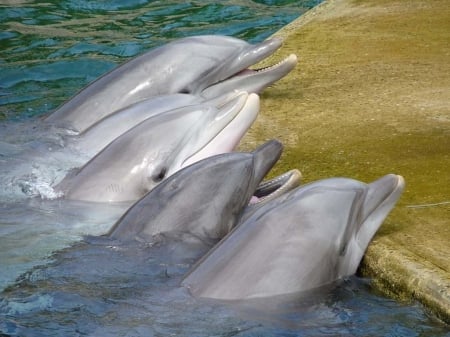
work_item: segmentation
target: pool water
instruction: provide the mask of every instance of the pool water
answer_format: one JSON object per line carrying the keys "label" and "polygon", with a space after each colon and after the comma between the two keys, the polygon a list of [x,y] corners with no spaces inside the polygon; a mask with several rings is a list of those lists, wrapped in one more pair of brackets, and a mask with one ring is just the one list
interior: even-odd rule
{"label": "pool water", "polygon": [[129,205],[105,205],[40,199],[31,196],[47,192],[42,190],[76,164],[76,157],[70,158],[58,136],[50,134],[40,125],[40,117],[55,108],[88,83],[118,64],[146,50],[184,36],[203,34],[222,34],[235,36],[253,42],[261,41],[321,1],[148,1],[140,0],[93,1],[83,0],[61,1],[50,0],[45,2],[19,0],[0,3],[0,307],[0,336],[310,336],[449,336],[448,327],[435,319],[416,303],[400,303],[382,296],[372,289],[370,280],[352,277],[317,291],[261,301],[222,303],[194,299],[179,284],[185,272],[204,253],[206,248],[168,239],[155,246],[135,245],[128,246],[95,237],[106,232]]}
{"label": "pool water", "polygon": [[0,118],[15,119],[39,115],[54,109],[85,85],[113,67],[138,54],[177,38],[202,34],[217,34],[230,35],[254,42],[263,40],[294,19],[307,9],[317,4],[321,0],[294,1],[290,0],[272,1],[268,0],[256,1],[145,1],[141,0],[115,1],[51,1],[44,2],[34,1],[11,1],[14,5],[0,5]]}
{"label": "pool water", "polygon": [[3,292],[0,304],[0,312],[5,318],[0,324],[0,332],[15,336],[169,336],[338,336],[448,336],[447,328],[428,316],[420,306],[399,303],[378,295],[371,289],[369,280],[353,277],[341,281],[332,286],[313,292],[261,301],[247,301],[240,303],[222,303],[193,299],[179,284],[182,277],[196,259],[203,254],[203,250],[181,242],[166,241],[151,247],[141,245],[123,246],[107,240],[79,243],[55,253],[50,263],[31,269]]}

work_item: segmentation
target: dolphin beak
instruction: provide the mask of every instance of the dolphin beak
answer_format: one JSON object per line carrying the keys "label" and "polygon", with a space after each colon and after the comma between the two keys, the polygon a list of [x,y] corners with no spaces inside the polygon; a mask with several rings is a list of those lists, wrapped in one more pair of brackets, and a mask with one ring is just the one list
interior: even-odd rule
{"label": "dolphin beak", "polygon": [[238,60],[239,63],[242,68],[243,69],[253,65],[258,62],[263,60],[271,55],[282,46],[283,40],[280,38],[276,37],[274,38],[268,39],[259,43],[255,45],[249,45],[244,52],[242,52]]}
{"label": "dolphin beak", "polygon": [[228,77],[224,78],[206,88],[201,92],[201,96],[205,98],[210,98],[218,96],[222,92],[227,92],[235,89],[255,93],[259,93],[264,89],[288,74],[297,65],[297,56],[292,54],[283,60],[273,65],[261,68],[249,68],[273,54],[282,44],[281,38],[272,38],[255,45],[248,45],[245,49],[240,51],[236,58],[229,64],[226,65]]}
{"label": "dolphin beak", "polygon": [[361,248],[365,249],[388,214],[392,209],[403,192],[405,185],[404,177],[393,174],[389,174],[369,184],[368,189],[362,207],[360,215],[362,222],[361,226],[356,236],[358,244]]}
{"label": "dolphin beak", "polygon": [[204,131],[204,136],[207,140],[204,146],[197,151],[183,162],[182,167],[185,167],[202,159],[215,155],[233,151],[255,120],[259,111],[260,104],[258,95],[254,94],[249,94],[245,92],[235,92],[210,101],[219,111],[211,125],[206,127]]}
{"label": "dolphin beak", "polygon": [[363,219],[367,219],[370,216],[381,206],[385,203],[394,204],[397,200],[403,190],[405,183],[403,177],[398,175],[393,174],[389,174],[369,184],[369,188],[364,201],[362,215],[361,215]]}
{"label": "dolphin beak", "polygon": [[256,149],[256,150],[252,152],[254,159],[254,173],[253,177],[255,184],[255,190],[260,183],[275,164],[279,159],[281,155],[283,148],[282,143],[277,140],[270,140]]}
{"label": "dolphin beak", "polygon": [[258,95],[254,94],[250,94],[238,113],[232,121],[216,136],[211,144],[221,149],[222,153],[233,151],[256,119],[260,109],[260,100]]}
{"label": "dolphin beak", "polygon": [[276,37],[264,41],[256,45],[250,45],[247,51],[243,53],[238,59],[241,71],[233,76],[232,79],[242,81],[247,78],[254,82],[260,82],[260,84],[264,83],[264,85],[257,89],[251,90],[245,89],[248,91],[258,93],[265,87],[273,83],[288,74],[297,64],[297,57],[295,54],[291,54],[281,61],[275,64],[261,68],[248,68],[252,66],[274,54],[276,50],[282,46],[282,39]]}
{"label": "dolphin beak", "polygon": [[235,118],[240,112],[245,105],[248,99],[248,93],[244,91],[237,91],[227,94],[222,97],[213,100],[213,105],[222,112],[216,116],[215,120],[219,120],[223,118],[226,118],[230,116],[234,116],[231,118]]}

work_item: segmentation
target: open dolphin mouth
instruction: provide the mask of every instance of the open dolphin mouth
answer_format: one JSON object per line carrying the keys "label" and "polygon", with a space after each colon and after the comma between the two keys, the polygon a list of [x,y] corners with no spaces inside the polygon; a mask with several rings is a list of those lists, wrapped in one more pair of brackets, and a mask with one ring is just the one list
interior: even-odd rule
{"label": "open dolphin mouth", "polygon": [[278,197],[299,186],[302,176],[300,171],[296,169],[293,169],[281,175],[271,179],[262,182],[258,187],[250,201],[250,205],[253,205],[265,203]]}
{"label": "open dolphin mouth", "polygon": [[[268,39],[258,44],[249,46],[245,52],[241,52],[235,61],[240,67],[236,73],[228,78],[250,74],[254,75],[258,73],[270,72],[281,68],[286,65],[295,66],[296,61],[296,57],[293,53],[278,63],[260,68],[249,68],[266,59],[275,53],[282,45],[282,39],[276,37],[271,39]],[[292,64],[293,60],[295,64]]]}
{"label": "open dolphin mouth", "polygon": [[297,61],[297,57],[295,54],[291,54],[285,58],[277,63],[259,68],[247,68],[242,70],[226,79],[227,80],[234,78],[241,77],[247,77],[256,76],[269,73],[280,72],[284,72],[288,73],[296,65]]}
{"label": "open dolphin mouth", "polygon": [[274,199],[281,198],[300,185],[302,176],[300,170],[294,169],[283,174],[271,179],[261,182],[254,193],[243,213],[239,222],[242,223],[258,210],[269,202],[273,201]]}

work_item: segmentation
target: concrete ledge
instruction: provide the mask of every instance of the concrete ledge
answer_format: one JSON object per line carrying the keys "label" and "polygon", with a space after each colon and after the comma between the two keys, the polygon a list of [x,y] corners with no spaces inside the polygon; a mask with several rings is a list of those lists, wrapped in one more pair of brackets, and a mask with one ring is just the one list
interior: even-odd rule
{"label": "concrete ledge", "polygon": [[396,242],[392,241],[387,238],[377,240],[369,247],[364,259],[361,270],[362,273],[373,277],[375,286],[385,293],[395,298],[402,300],[413,298],[421,302],[428,308],[432,309],[436,316],[445,322],[450,322],[450,285],[448,281],[448,273],[444,270],[426,260],[418,260],[415,254],[398,246]]}
{"label": "concrete ledge", "polygon": [[401,200],[385,222],[368,250],[361,269],[364,274],[374,278],[374,283],[387,293],[405,299],[417,299],[444,321],[450,323],[450,60],[449,8],[447,0],[330,0],[315,8],[277,33],[285,39],[283,49],[269,63],[276,61],[290,53],[298,54],[299,64],[291,74],[262,94],[261,114],[245,139],[243,148],[251,148],[266,139],[279,138],[285,145],[285,151],[274,173],[279,174],[295,167],[301,170],[306,182],[334,176],[345,176],[369,182],[387,173],[404,175],[407,186]]}

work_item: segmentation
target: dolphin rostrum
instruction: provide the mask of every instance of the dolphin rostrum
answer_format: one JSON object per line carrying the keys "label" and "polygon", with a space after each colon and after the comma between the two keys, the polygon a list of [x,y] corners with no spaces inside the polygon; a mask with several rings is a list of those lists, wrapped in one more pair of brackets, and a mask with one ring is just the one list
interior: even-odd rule
{"label": "dolphin rostrum", "polygon": [[179,93],[186,93],[207,98],[217,97],[224,93],[236,90],[257,93],[287,74],[295,67],[297,60],[295,55],[291,55],[276,65],[253,71],[248,68],[272,54],[280,47],[282,42],[278,37],[253,45],[239,39],[225,36],[206,35],[183,38],[154,49],[127,62],[109,72],[87,86],[47,117],[46,120],[80,133],[99,120],[113,112],[149,97]]}
{"label": "dolphin rostrum", "polygon": [[[215,154],[231,151],[235,145],[236,140],[241,138],[254,121],[259,110],[259,99],[257,95],[242,92],[227,95],[220,99],[214,100],[215,104],[202,103],[185,107],[151,117],[145,120],[118,137],[78,170],[66,176],[56,187],[56,191],[61,191],[66,199],[103,202],[112,202],[133,201],[137,200],[167,177],[191,163],[190,159],[195,156],[196,160]],[[222,137],[229,138],[230,142],[224,142]],[[237,126],[235,120],[240,121]]]}
{"label": "dolphin rostrum", "polygon": [[212,156],[191,165],[181,170],[157,186],[131,207],[118,221],[112,228],[108,235],[112,238],[124,241],[133,240],[152,242],[156,235],[169,233],[187,235],[204,242],[216,241],[226,235],[237,223],[242,212],[257,188],[260,182],[278,160],[282,150],[282,146],[280,142],[273,140],[264,144],[251,153],[243,153],[235,152]]}
{"label": "dolphin rostrum", "polygon": [[325,285],[356,272],[357,268],[370,241],[400,196],[404,188],[404,181],[401,176],[390,174],[368,184],[345,178],[332,178],[305,185],[282,195],[257,210],[245,221],[241,223],[202,258],[191,270],[184,279],[182,283],[194,296],[227,300],[257,298],[301,292]]}

